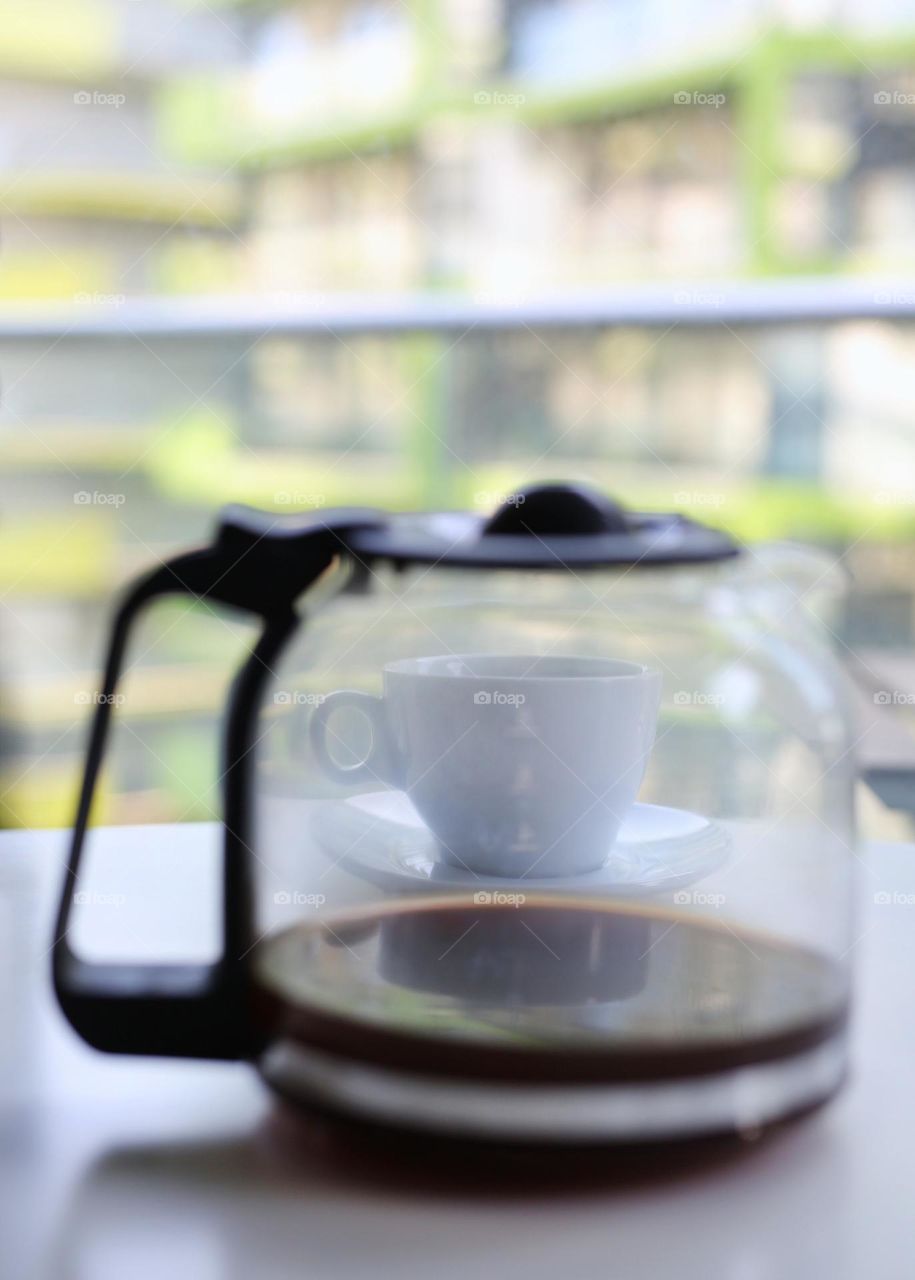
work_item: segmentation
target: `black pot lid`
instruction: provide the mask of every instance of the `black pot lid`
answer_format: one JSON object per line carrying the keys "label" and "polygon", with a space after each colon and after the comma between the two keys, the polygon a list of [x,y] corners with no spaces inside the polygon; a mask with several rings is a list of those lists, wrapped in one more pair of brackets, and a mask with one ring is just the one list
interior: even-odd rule
{"label": "black pot lid", "polygon": [[[395,515],[377,512],[359,528],[350,528],[342,539],[358,559],[368,563],[382,559],[403,567],[411,563],[493,568],[594,568],[602,566],[656,566],[716,561],[737,555],[740,548],[730,536],[678,514],[631,512],[591,486],[553,483],[529,487],[512,495],[489,517],[466,512],[411,513]],[[332,528],[334,512],[325,512],[327,525]]]}

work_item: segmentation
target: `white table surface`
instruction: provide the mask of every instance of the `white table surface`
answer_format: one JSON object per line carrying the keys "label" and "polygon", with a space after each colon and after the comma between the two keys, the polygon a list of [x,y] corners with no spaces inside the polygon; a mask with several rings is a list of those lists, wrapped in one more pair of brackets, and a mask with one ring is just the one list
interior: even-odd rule
{"label": "white table surface", "polygon": [[[394,1136],[380,1146],[323,1121],[301,1119],[274,1102],[246,1065],[171,1062],[107,1057],[84,1047],[58,1014],[49,987],[48,950],[65,837],[55,832],[0,834],[0,1280],[278,1280],[302,1274],[319,1280],[496,1277],[504,1280],[671,1277],[680,1280],[909,1280],[915,1276],[915,846],[870,846],[861,876],[852,1080],[828,1107],[751,1144],[634,1158],[611,1155],[577,1174],[563,1156],[455,1164],[411,1152]],[[163,885],[168,885],[169,941],[184,934],[213,942],[215,842],[209,828],[103,831],[85,932],[100,953],[144,949],[142,920],[163,913]]]}

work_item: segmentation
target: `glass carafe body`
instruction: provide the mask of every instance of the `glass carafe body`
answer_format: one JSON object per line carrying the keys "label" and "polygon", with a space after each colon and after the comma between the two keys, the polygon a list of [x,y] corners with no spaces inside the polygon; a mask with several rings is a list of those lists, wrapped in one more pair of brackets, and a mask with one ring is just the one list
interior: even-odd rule
{"label": "glass carafe body", "polygon": [[710,564],[581,570],[361,566],[344,558],[304,603],[303,623],[266,683],[256,750],[253,850],[256,886],[255,1008],[268,1039],[261,1069],[281,1088],[399,1122],[509,1135],[567,1128],[577,1137],[651,1137],[761,1124],[824,1097],[843,1074],[855,852],[852,736],[842,675],[816,622],[787,609],[783,620],[736,560]]}

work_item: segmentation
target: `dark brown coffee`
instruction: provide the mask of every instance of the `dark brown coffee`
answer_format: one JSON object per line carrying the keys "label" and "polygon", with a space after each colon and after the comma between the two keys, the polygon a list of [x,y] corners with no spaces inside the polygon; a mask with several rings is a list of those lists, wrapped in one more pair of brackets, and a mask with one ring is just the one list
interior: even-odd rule
{"label": "dark brown coffee", "polygon": [[290,928],[259,943],[254,966],[257,1019],[269,1037],[284,1036],[337,1053],[407,1069],[470,1077],[593,1081],[676,1077],[718,1071],[802,1052],[834,1034],[846,1014],[844,972],[829,958],[769,937],[670,912],[651,912],[582,900],[528,896],[520,905],[509,895],[492,894],[487,900],[445,898],[389,904]]}

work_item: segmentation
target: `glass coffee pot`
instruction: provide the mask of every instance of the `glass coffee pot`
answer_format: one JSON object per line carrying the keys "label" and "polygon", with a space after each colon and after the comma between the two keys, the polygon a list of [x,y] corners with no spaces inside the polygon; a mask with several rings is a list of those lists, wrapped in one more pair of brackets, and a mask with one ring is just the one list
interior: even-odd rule
{"label": "glass coffee pot", "polygon": [[[582,486],[548,484],[511,495],[490,518],[464,513],[390,515],[360,508],[283,516],[230,507],[212,546],[175,558],[134,585],[117,613],[92,733],[54,949],[55,991],[70,1022],[93,1046],[120,1053],[250,1059],[274,1089],[307,1105],[416,1129],[507,1141],[628,1142],[753,1129],[821,1102],[839,1086],[845,1067],[854,854],[852,730],[841,677],[816,614],[825,574],[787,552],[753,555],[724,535],[678,515],[637,514]],[[79,957],[66,937],[90,811],[132,623],[156,598],[178,594],[256,618],[261,632],[231,689],[223,738],[222,956],[213,964],[103,964]]]}

